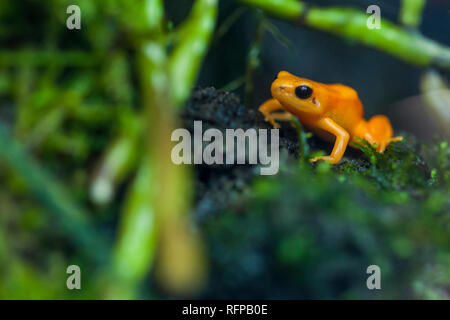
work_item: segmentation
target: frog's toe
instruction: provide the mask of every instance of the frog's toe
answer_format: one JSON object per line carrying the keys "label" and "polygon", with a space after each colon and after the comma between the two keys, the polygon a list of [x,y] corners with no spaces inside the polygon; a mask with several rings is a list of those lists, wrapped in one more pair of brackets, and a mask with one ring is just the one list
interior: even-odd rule
{"label": "frog's toe", "polygon": [[385,153],[384,152],[386,148],[390,143],[398,141],[402,141],[403,139],[403,137],[402,136],[399,136],[390,138],[385,142],[379,143],[378,147],[376,148],[377,152],[381,153]]}
{"label": "frog's toe", "polygon": [[390,142],[402,141],[403,139],[403,137],[401,136],[398,136],[390,138]]}
{"label": "frog's toe", "polygon": [[386,148],[386,144],[384,143],[380,143],[377,147],[376,149],[378,153],[384,153],[384,152]]}
{"label": "frog's toe", "polygon": [[275,119],[273,117],[267,116],[265,117],[265,121],[270,122],[273,127],[277,129],[281,128],[280,127],[279,123],[275,121]]}

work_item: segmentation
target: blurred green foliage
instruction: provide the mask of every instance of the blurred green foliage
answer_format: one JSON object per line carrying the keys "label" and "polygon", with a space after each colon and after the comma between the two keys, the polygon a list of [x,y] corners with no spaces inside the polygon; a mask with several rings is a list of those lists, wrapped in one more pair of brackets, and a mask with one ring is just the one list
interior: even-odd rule
{"label": "blurred green foliage", "polygon": [[[0,5],[1,43],[0,57],[1,101],[0,108],[2,151],[1,171],[0,231],[2,242],[0,273],[0,290],[2,298],[59,298],[102,297],[104,291],[95,288],[100,279],[99,262],[106,263],[111,240],[118,207],[93,207],[89,199],[89,185],[97,163],[110,141],[124,132],[129,132],[135,127],[133,110],[136,109],[138,98],[134,76],[131,41],[120,45],[122,32],[137,32],[139,19],[124,19],[124,12],[135,13],[139,6],[132,5],[127,1],[102,2],[98,1],[76,1],[82,8],[82,30],[70,31],[65,27],[66,9],[74,1],[25,1],[21,3],[4,0]],[[66,269],[71,263],[81,266],[84,289],[79,292],[72,292],[66,289]],[[39,158],[38,164],[27,153]],[[13,138],[7,131],[15,133]]]}
{"label": "blurred green foliage", "polygon": [[[64,282],[57,281],[50,294],[48,281],[39,281],[46,277],[44,268],[40,274],[25,252],[33,252],[44,263],[48,254],[54,254],[59,260],[77,264],[86,272],[85,284],[93,290],[83,290],[82,297],[127,298],[140,296],[139,284],[151,269],[155,250],[157,226],[161,225],[162,245],[177,242],[170,234],[176,230],[186,250],[186,256],[179,261],[185,268],[170,266],[164,269],[167,277],[181,270],[174,282],[200,272],[201,263],[195,262],[197,241],[193,239],[185,221],[179,222],[188,204],[185,187],[190,181],[178,167],[170,164],[170,156],[161,150],[170,150],[170,136],[164,133],[176,123],[175,114],[171,109],[183,104],[196,77],[215,25],[216,1],[196,0],[189,17],[175,30],[164,17],[164,2],[157,0],[125,1],[49,1],[45,3],[30,0],[20,4],[13,1],[2,2],[0,12],[2,34],[0,56],[1,106],[0,110],[1,168],[2,180],[6,182],[1,191],[5,198],[2,204],[2,217],[13,222],[1,224],[6,246],[2,256],[7,263],[2,265],[1,279],[9,278],[9,282],[18,284],[21,280],[13,277],[17,268],[13,261],[23,266],[24,271],[34,271],[26,276],[37,283],[33,291],[19,290],[5,294],[4,298],[50,297],[57,298],[81,296],[66,290]],[[81,30],[66,29],[66,8],[73,3],[81,7]],[[28,207],[39,222],[33,230],[19,226]],[[182,77],[173,96],[166,95],[169,83],[177,80]],[[199,269],[188,272],[187,263],[192,262]],[[168,189],[177,193],[177,200],[173,201]],[[18,247],[12,250],[9,246],[11,238]],[[144,139],[149,142],[145,148],[138,148]],[[151,142],[167,138],[167,143],[159,144]],[[65,278],[65,268],[61,268],[59,276]],[[0,279],[0,286],[9,284]],[[134,175],[136,181],[128,183]]]}

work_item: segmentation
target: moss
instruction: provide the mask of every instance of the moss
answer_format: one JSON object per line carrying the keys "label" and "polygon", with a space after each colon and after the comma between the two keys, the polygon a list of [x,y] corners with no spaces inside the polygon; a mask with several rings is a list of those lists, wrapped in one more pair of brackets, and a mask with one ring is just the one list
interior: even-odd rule
{"label": "moss", "polygon": [[[424,298],[423,293],[414,290],[414,285],[424,274],[424,263],[440,269],[438,256],[448,257],[450,245],[448,215],[450,205],[447,192],[437,189],[434,193],[433,205],[425,198],[406,197],[399,200],[397,191],[379,191],[378,182],[361,175],[348,175],[345,180],[340,179],[335,170],[320,171],[304,165],[273,178],[257,179],[253,185],[251,194],[230,206],[221,214],[203,224],[212,259],[213,280],[205,293],[205,297],[276,298]],[[370,291],[365,287],[366,269],[371,264],[379,265],[382,271],[382,292]],[[439,276],[448,283],[450,276],[448,270]],[[448,293],[441,293],[440,298],[448,298]]]}

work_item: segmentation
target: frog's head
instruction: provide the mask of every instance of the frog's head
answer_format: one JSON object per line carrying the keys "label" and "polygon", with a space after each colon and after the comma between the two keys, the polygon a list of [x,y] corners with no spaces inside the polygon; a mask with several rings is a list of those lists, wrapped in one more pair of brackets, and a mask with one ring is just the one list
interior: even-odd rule
{"label": "frog's head", "polygon": [[306,79],[297,77],[285,71],[280,71],[271,86],[271,90],[272,96],[282,104],[288,111],[293,112],[298,111],[311,114],[316,114],[318,115],[324,112],[324,108],[327,102],[327,90],[322,84]]}

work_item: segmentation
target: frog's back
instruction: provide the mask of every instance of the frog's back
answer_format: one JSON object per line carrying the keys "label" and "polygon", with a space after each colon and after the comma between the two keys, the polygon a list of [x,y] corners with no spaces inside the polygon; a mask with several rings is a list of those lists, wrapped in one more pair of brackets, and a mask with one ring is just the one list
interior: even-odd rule
{"label": "frog's back", "polygon": [[360,122],[363,118],[363,107],[356,90],[348,86],[341,84],[329,84],[330,94],[329,101],[330,105],[329,112],[329,117],[347,130],[351,131],[356,124]]}
{"label": "frog's back", "polygon": [[341,84],[329,84],[328,86],[331,92],[332,92],[340,98],[340,99],[357,100],[359,101],[359,98],[357,92],[352,88],[348,86]]}

